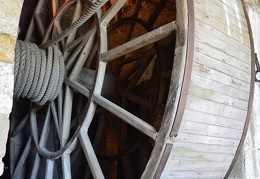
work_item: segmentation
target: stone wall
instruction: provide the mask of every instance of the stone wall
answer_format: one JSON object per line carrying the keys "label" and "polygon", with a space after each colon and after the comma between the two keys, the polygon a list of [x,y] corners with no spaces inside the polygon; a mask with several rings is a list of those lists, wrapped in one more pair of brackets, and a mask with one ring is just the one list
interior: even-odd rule
{"label": "stone wall", "polygon": [[3,172],[3,165],[2,158],[4,157],[6,149],[6,143],[8,134],[9,126],[9,115],[12,108],[13,94],[14,78],[13,74],[14,56],[14,52],[15,44],[17,36],[19,19],[22,6],[23,0],[0,0],[0,42],[0,176]]}

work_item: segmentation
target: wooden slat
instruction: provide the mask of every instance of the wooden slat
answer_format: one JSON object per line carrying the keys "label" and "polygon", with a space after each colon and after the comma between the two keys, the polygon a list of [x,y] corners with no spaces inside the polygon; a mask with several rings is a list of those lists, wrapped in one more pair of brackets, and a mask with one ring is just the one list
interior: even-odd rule
{"label": "wooden slat", "polygon": [[242,4],[241,1],[229,0],[213,0],[215,1],[219,1],[221,3],[226,4],[226,5],[234,10],[238,13],[245,17]]}
{"label": "wooden slat", "polygon": [[129,112],[118,106],[101,96],[94,96],[94,101],[98,104],[123,120],[137,129],[148,136],[154,139],[156,138],[157,134],[157,132],[155,128],[149,124],[145,122],[139,118],[135,116]]}
{"label": "wooden slat", "polygon": [[195,110],[197,111],[210,113],[212,114],[221,116],[233,119],[244,121],[246,117],[247,113],[247,111],[246,110],[242,110],[234,107],[208,100],[196,97],[191,97],[193,98],[188,98],[186,108],[191,110]]}
{"label": "wooden slat", "polygon": [[[220,137],[224,138],[227,137],[230,139],[240,139],[242,134],[242,130],[226,128],[219,126],[218,126],[207,124],[196,122],[191,121],[183,120],[180,128],[180,132],[184,131],[187,132],[191,132],[194,134],[211,136],[216,137]],[[190,117],[191,116],[185,116],[185,113],[184,115],[184,119],[186,119]]]}
{"label": "wooden slat", "polygon": [[194,171],[198,171],[200,170],[205,171],[210,170],[208,171],[219,170],[225,170],[230,164],[230,162],[215,162],[203,161],[199,161],[193,162],[195,161],[178,160],[173,160],[172,163],[172,168],[175,168],[175,170],[180,171],[185,170],[187,173],[189,170]]}
{"label": "wooden slat", "polygon": [[220,39],[218,40],[223,41],[223,39],[227,39],[225,41],[226,47],[231,46],[232,46],[240,50],[246,52],[244,53],[250,54],[251,52],[251,51],[250,47],[244,44],[240,41],[215,28],[209,25],[204,23],[201,21],[197,19],[195,23],[197,27],[196,32],[200,32],[205,34],[209,34],[217,39]]}
{"label": "wooden slat", "polygon": [[229,154],[221,154],[209,153],[203,152],[205,153],[190,151],[191,152],[187,152],[182,150],[175,150],[171,155],[171,157],[175,159],[175,160],[179,160],[183,159],[183,156],[188,157],[186,158],[190,161],[197,161],[220,162],[231,162],[233,158],[233,156]]}
{"label": "wooden slat", "polygon": [[231,77],[230,76],[213,69],[207,67],[201,64],[194,62],[193,65],[193,74],[203,77],[207,79],[222,83],[223,84],[228,85],[232,87],[240,90],[245,92],[249,92],[250,90],[250,82],[247,83],[238,79]]}
{"label": "wooden slat", "polygon": [[237,31],[227,27],[226,24],[222,23],[216,19],[212,18],[211,18],[206,14],[200,10],[197,9],[195,13],[197,14],[196,19],[197,21],[197,19],[209,25],[234,38],[243,43],[249,47],[250,47],[250,43],[248,35],[247,37],[243,35],[239,32],[237,32]]}
{"label": "wooden slat", "polygon": [[238,64],[234,64],[234,66],[229,65],[225,63],[215,59],[207,56],[201,53],[197,52],[195,52],[194,55],[194,61],[198,63],[220,72],[230,76],[231,77],[238,79],[245,82],[245,83],[249,83],[251,78],[251,74],[247,72],[242,71],[235,67],[233,67],[237,65]]}
{"label": "wooden slat", "polygon": [[169,175],[172,178],[176,178],[180,179],[185,178],[204,178],[216,179],[223,178],[223,175],[224,177],[226,171],[225,170],[221,171],[211,170],[213,171],[202,171],[204,170],[198,171],[191,171],[193,170],[185,171],[173,171],[169,169],[167,169],[169,170],[164,172],[169,174],[167,175],[162,175],[161,179],[169,179]]}
{"label": "wooden slat", "polygon": [[168,36],[173,32],[176,27],[176,26],[175,22],[171,22],[152,31],[138,37],[130,41],[108,51],[104,53],[103,53],[101,57],[103,61],[108,62],[121,56],[131,52],[135,50],[143,47],[147,45],[151,44],[164,38]]}
{"label": "wooden slat", "polygon": [[228,23],[228,25],[234,29],[237,29],[238,32],[248,33],[247,23],[246,22],[245,18],[234,13],[227,11],[233,8],[226,8],[229,7],[222,3],[217,4],[213,4],[212,1],[208,0],[196,0],[196,8],[197,8],[209,15],[212,16],[218,20],[222,22],[224,22]]}
{"label": "wooden slat", "polygon": [[[240,40],[245,39],[249,39],[248,31],[241,30],[240,32],[239,28],[241,28],[237,25],[232,24],[228,21],[225,21],[217,19],[213,16],[211,14],[207,14],[207,13],[199,9],[195,8],[195,13],[197,14],[196,19],[198,19],[205,22],[206,23],[213,26],[214,27],[222,31],[230,36],[235,37],[239,37]],[[216,23],[217,24],[212,24],[212,23]],[[231,34],[234,33],[236,34]]]}
{"label": "wooden slat", "polygon": [[193,77],[191,81],[191,84],[197,86],[222,94],[239,99],[244,101],[248,101],[249,97],[249,92],[246,92],[232,87],[224,84],[220,82],[218,82],[208,79],[206,79],[201,76],[197,75],[193,75]]}
{"label": "wooden slat", "polygon": [[236,151],[237,147],[231,146],[224,146],[208,144],[194,143],[174,141],[173,144],[174,145],[172,149],[172,151],[178,150],[182,150],[188,152],[198,152],[205,153],[203,152],[210,153],[220,153],[234,155],[235,151]]}
{"label": "wooden slat", "polygon": [[219,137],[216,137],[205,135],[190,133],[180,131],[178,136],[174,139],[174,141],[179,142],[186,142],[193,143],[204,144],[208,144],[224,146],[231,146],[236,147],[239,143],[240,140],[232,139],[231,141],[231,139],[227,137],[223,138]]}
{"label": "wooden slat", "polygon": [[[239,59],[237,59],[229,54],[228,54],[224,52],[214,48],[210,46],[205,44],[206,43],[202,43],[198,41],[196,43],[196,52],[198,52],[215,59],[225,63],[231,66],[233,66],[245,72],[250,72],[250,62],[244,59],[242,61]],[[210,52],[212,53],[207,53]]]}
{"label": "wooden slat", "polygon": [[248,101],[244,101],[239,99],[218,93],[215,92],[211,90],[206,89],[202,87],[199,87],[194,85],[190,85],[189,92],[190,95],[193,95],[198,97],[204,99],[220,103],[230,106],[232,106],[243,110],[247,110],[248,108]]}
{"label": "wooden slat", "polygon": [[[231,5],[231,6],[225,3],[226,2],[227,2],[226,0],[222,1],[224,0],[209,0],[212,4],[212,6],[216,5],[217,6],[221,6],[227,10],[227,12],[231,13],[229,14],[234,14],[238,17],[236,18],[240,18],[241,20],[241,18],[245,19],[244,13],[242,9],[238,9],[243,7],[241,5],[241,4],[238,0],[238,3]],[[246,20],[245,21],[246,23]]]}
{"label": "wooden slat", "polygon": [[186,109],[185,113],[187,114],[184,116],[191,116],[193,117],[189,117],[185,120],[190,121],[197,122],[199,123],[212,125],[219,126],[232,129],[243,130],[244,126],[244,121],[232,119],[208,113]]}
{"label": "wooden slat", "polygon": [[[199,51],[203,51],[203,48],[208,49],[209,49],[208,53],[203,53],[210,56],[214,58],[218,58],[221,55],[226,57],[227,58],[235,58],[237,62],[238,61],[244,62],[248,66],[250,66],[250,59],[249,61],[250,55],[231,46],[226,48],[225,50],[220,50],[216,48],[207,44],[211,42],[206,41],[202,42],[198,38],[198,41],[196,41],[196,51],[201,52]],[[237,64],[232,64],[235,65]],[[225,54],[222,54],[223,53]],[[225,58],[224,59],[225,61]]]}
{"label": "wooden slat", "polygon": [[[240,41],[235,44],[231,45],[229,43],[225,42],[228,41],[233,38],[229,37],[226,37],[226,40],[227,41],[222,41],[224,40],[219,38],[221,37],[213,37],[211,33],[202,31],[203,30],[196,30],[195,36],[196,34],[196,39],[200,42],[213,48],[217,50],[225,53],[231,56],[236,58],[241,61],[248,64],[251,61],[247,58],[250,57],[250,51],[248,51],[248,47],[244,46],[246,45],[241,45]],[[240,49],[244,47],[246,47],[242,50],[240,50]],[[239,45],[242,46],[239,50]],[[238,54],[236,53],[236,54],[233,52],[239,52]],[[241,53],[241,57],[240,55]]]}

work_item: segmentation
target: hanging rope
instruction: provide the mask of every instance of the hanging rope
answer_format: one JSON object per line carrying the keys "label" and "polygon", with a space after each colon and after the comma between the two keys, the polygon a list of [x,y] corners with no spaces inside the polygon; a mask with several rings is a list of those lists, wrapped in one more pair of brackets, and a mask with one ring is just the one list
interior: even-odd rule
{"label": "hanging rope", "polygon": [[15,56],[14,77],[15,75],[14,97],[17,99],[22,98],[26,98],[39,105],[43,105],[48,101],[54,100],[57,96],[61,88],[63,82],[64,76],[64,63],[62,54],[56,46],[50,46],[44,50],[38,48],[37,45],[29,42],[25,42],[18,40],[16,44],[15,51]]}

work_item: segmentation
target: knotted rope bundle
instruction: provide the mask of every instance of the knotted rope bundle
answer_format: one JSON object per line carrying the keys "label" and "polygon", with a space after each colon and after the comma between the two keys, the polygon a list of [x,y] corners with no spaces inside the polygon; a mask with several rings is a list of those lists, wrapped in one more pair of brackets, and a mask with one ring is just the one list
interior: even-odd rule
{"label": "knotted rope bundle", "polygon": [[62,54],[56,46],[51,46],[45,49],[39,49],[36,44],[31,43],[18,40],[16,44],[15,51],[15,62],[14,71],[15,79],[14,94],[15,98],[26,98],[39,105],[43,105],[48,101],[54,100],[57,96],[61,88],[64,78],[64,63]]}

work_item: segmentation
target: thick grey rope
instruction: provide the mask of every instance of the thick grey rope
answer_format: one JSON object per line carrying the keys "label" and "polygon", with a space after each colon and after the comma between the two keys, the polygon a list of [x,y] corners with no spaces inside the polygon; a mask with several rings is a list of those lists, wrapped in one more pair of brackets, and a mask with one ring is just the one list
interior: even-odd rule
{"label": "thick grey rope", "polygon": [[50,40],[45,43],[40,45],[40,48],[44,48],[43,49],[58,42],[69,35],[71,32],[72,31],[76,29],[86,22],[89,18],[101,8],[107,1],[108,0],[97,0],[95,3],[91,4],[91,5],[87,11],[81,15],[79,19],[77,20],[62,32],[56,37]]}
{"label": "thick grey rope", "polygon": [[15,79],[14,95],[16,99],[22,98],[26,98],[40,105],[44,105],[47,101],[51,101],[55,99],[61,89],[64,77],[64,63],[62,54],[56,46],[50,46],[45,50],[40,49],[34,44],[29,42],[25,42],[18,40],[16,44],[15,53],[15,65],[14,69]]}

